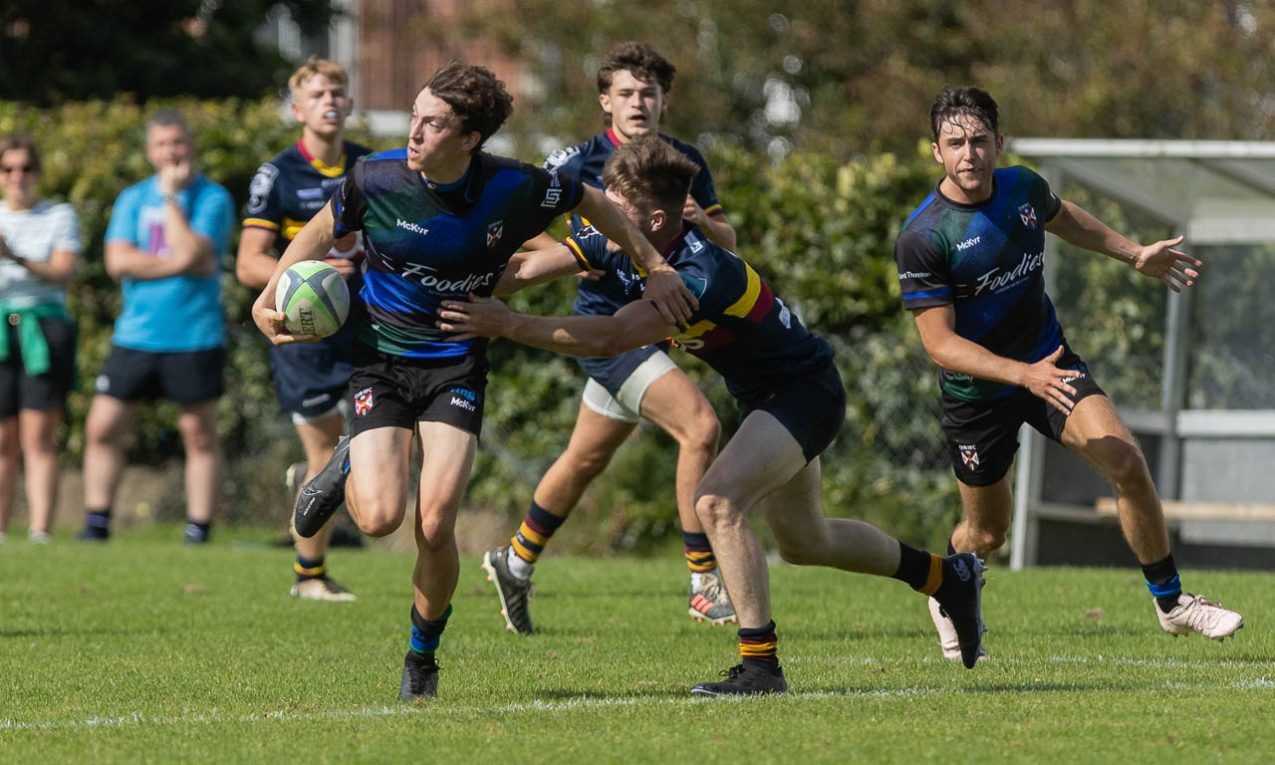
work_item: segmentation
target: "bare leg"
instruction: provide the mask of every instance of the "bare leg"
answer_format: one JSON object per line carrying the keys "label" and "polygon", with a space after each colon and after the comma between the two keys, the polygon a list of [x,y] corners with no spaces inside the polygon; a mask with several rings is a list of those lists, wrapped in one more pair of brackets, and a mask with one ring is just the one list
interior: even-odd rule
{"label": "bare leg", "polygon": [[11,512],[13,507],[21,460],[19,444],[19,418],[15,416],[0,420],[0,533],[7,532]]}
{"label": "bare leg", "polygon": [[566,518],[578,503],[586,488],[606,467],[619,447],[632,432],[635,425],[599,414],[582,402],[573,431],[566,449],[551,466],[542,478],[533,495],[534,501],[553,515]]}
{"label": "bare leg", "polygon": [[136,405],[108,396],[99,394],[94,397],[86,421],[86,439],[84,459],[84,503],[87,510],[103,510],[112,507],[119,480],[124,469],[123,440]]}
{"label": "bare leg", "polygon": [[[296,425],[296,430],[306,456],[307,470],[302,486],[318,473],[331,457],[339,438],[344,431],[344,418],[337,412],[330,416]],[[307,559],[316,560],[325,557],[332,531],[332,524],[328,523],[316,534],[308,539],[294,534],[295,548],[298,555]]]}
{"label": "bare leg", "polygon": [[24,462],[26,495],[29,514],[29,527],[31,531],[47,533],[52,530],[53,514],[57,503],[59,472],[57,435],[63,419],[63,410],[21,410],[20,415],[20,432]]}
{"label": "bare leg", "polygon": [[350,472],[347,480],[345,497],[348,510],[362,532],[371,536],[380,537],[393,533],[400,525],[405,514],[410,448],[413,431],[404,428],[384,427],[362,432],[352,437],[350,444]]}
{"label": "bare leg", "polygon": [[1111,483],[1115,491],[1119,518],[1124,536],[1141,564],[1147,564],[1162,560],[1170,554],[1170,547],[1161,504],[1144,457],[1138,445],[1107,396],[1088,396],[1078,403],[1067,420],[1062,436],[1063,443],[1100,471]]}
{"label": "bare leg", "polygon": [[418,554],[413,574],[416,611],[427,620],[436,620],[443,616],[451,601],[459,575],[459,556],[454,532],[456,516],[470,476],[477,446],[477,436],[450,425],[436,422],[423,422],[418,425],[423,449],[415,532]]}
{"label": "bare leg", "polygon": [[958,481],[964,515],[951,536],[952,545],[957,552],[973,552],[984,559],[1004,545],[1012,516],[1013,501],[1009,472],[995,483],[987,486],[972,486]]}
{"label": "bare leg", "polygon": [[673,369],[661,376],[648,387],[641,401],[641,414],[677,440],[679,447],[675,484],[679,520],[684,531],[702,534],[703,528],[694,510],[695,490],[712,463],[720,435],[720,425],[711,405],[686,374],[679,369]]}
{"label": "bare leg", "polygon": [[212,518],[218,492],[222,461],[219,438],[216,428],[216,400],[183,406],[178,423],[186,454],[185,478],[188,520],[198,523],[208,523]]}

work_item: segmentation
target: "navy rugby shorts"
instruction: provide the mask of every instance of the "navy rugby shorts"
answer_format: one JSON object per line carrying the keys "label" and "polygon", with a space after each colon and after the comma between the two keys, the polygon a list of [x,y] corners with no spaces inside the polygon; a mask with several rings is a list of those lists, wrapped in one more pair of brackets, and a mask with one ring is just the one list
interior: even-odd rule
{"label": "navy rugby shorts", "polygon": [[808,463],[827,448],[836,437],[846,416],[846,394],[842,379],[833,361],[829,360],[822,368],[788,380],[767,392],[739,400],[741,424],[752,411],[764,411],[775,417],[799,443]]}
{"label": "navy rugby shorts", "polygon": [[481,432],[488,368],[485,356],[470,354],[458,357],[436,358],[419,358],[396,356],[380,352],[356,341],[353,352],[353,369],[349,384],[353,415],[351,435],[382,427],[395,427],[414,430],[417,422],[440,422],[449,424],[478,436]]}

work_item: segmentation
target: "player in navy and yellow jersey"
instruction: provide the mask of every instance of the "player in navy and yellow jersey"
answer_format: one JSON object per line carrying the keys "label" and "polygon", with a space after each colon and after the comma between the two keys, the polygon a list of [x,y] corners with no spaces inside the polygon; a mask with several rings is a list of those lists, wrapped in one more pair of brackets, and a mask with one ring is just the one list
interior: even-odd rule
{"label": "player in navy and yellow jersey", "polygon": [[[294,72],[289,81],[292,117],[302,126],[301,139],[260,167],[251,182],[236,264],[237,279],[248,287],[262,288],[268,281],[278,259],[271,252],[284,250],[309,219],[327,203],[355,161],[370,150],[343,140],[344,124],[352,110],[346,71],[334,62],[312,58]],[[271,346],[270,353],[280,408],[290,413],[307,460],[290,467],[286,482],[292,495],[327,462],[346,426],[342,406],[351,371],[352,332],[346,329],[314,345]],[[325,530],[311,539],[295,537],[296,557],[291,593],[300,598],[333,601],[351,601],[355,597],[327,576],[326,555],[331,530]],[[360,280],[359,271],[363,254],[360,237],[355,233],[335,245],[325,259],[344,274],[353,292],[358,290]]]}
{"label": "player in navy and yellow jersey", "polygon": [[[694,511],[694,490],[716,452],[721,427],[710,404],[691,379],[675,365],[658,343],[611,357],[578,359],[588,377],[574,428],[565,451],[554,462],[536,487],[527,515],[507,546],[487,553],[482,563],[497,589],[508,629],[529,634],[533,628],[528,606],[531,572],[550,538],[575,507],[589,484],[602,472],[643,416],[665,430],[679,445],[675,487],[685,555],[691,578],[688,612],[692,618],[716,625],[735,621],[735,612],[718,573],[711,546]],[[704,236],[729,250],[735,246],[735,234],[718,201],[711,174],[702,155],[694,147],[658,133],[675,75],[675,67],[649,45],[629,42],[616,46],[602,63],[597,74],[599,101],[609,127],[589,141],[552,153],[543,166],[601,189],[604,164],[617,148],[635,137],[657,135],[694,163],[698,169],[684,202],[684,218],[698,225]],[[580,280],[574,314],[606,317],[641,296],[610,271],[595,280]],[[533,247],[554,247],[556,240],[544,235],[528,244]],[[572,225],[582,225],[577,215]]]}
{"label": "player in navy and yellow jersey", "polygon": [[355,411],[350,438],[343,438],[326,467],[302,489],[293,518],[298,534],[311,537],[344,500],[361,531],[378,537],[394,532],[402,522],[407,499],[409,458],[413,439],[423,444],[415,527],[418,555],[412,578],[411,641],[405,660],[399,699],[410,700],[437,694],[435,652],[448,619],[459,570],[454,523],[474,459],[482,419],[487,378],[486,341],[448,339],[435,327],[440,301],[472,294],[490,295],[506,273],[513,254],[557,216],[576,209],[623,246],[649,274],[647,295],[670,320],[686,319],[697,302],[660,255],[600,192],[542,169],[483,153],[480,146],[507,120],[513,104],[502,83],[485,68],[452,62],[435,73],[414,100],[407,148],[370,155],[357,164],[332,199],[294,238],[253,307],[254,321],[276,345],[317,339],[287,334],[283,315],[273,308],[273,291],[282,270],[304,259],[321,259],[333,243],[352,232],[362,231],[367,258],[363,286],[352,319],[356,338],[350,390]]}
{"label": "player in navy and yellow jersey", "polygon": [[[1011,520],[1012,500],[1008,472],[1018,445],[1016,434],[1024,422],[1080,455],[1112,481],[1125,537],[1142,566],[1162,628],[1175,635],[1196,632],[1221,640],[1243,625],[1239,614],[1182,591],[1159,500],[1141,449],[1081,359],[1069,347],[1044,288],[1044,239],[1046,230],[1079,247],[1113,257],[1176,292],[1194,284],[1201,262],[1176,250],[1183,237],[1143,246],[1122,236],[1074,204],[1059,199],[1043,178],[1024,167],[995,168],[1004,139],[998,128],[998,106],[989,94],[976,88],[946,88],[931,106],[932,151],[944,168],[944,178],[902,227],[895,248],[904,305],[912,310],[924,347],[941,369],[943,425],[965,512],[951,538],[950,548],[986,556],[1003,545]],[[946,657],[957,656],[950,624],[931,601],[931,609]]]}
{"label": "player in navy and yellow jersey", "polygon": [[[823,515],[819,455],[834,438],[845,417],[845,391],[828,343],[808,330],[754,269],[733,253],[712,243],[696,227],[682,223],[681,202],[697,167],[662,141],[647,139],[626,143],[605,166],[607,193],[663,253],[700,301],[689,321],[674,325],[641,302],[630,304],[611,316],[536,317],[512,313],[497,300],[445,301],[440,328],[466,336],[506,337],[533,346],[574,355],[612,355],[672,335],[676,345],[699,357],[721,374],[740,408],[741,425],[708,470],[696,491],[695,509],[710,538],[739,617],[741,662],[724,681],[697,684],[691,692],[710,696],[785,692],[787,684],[778,662],[776,628],[771,615],[766,557],[745,516],[758,502],[785,561],[898,578],[924,594],[936,596],[958,623],[968,666],[973,667],[981,646],[981,562],[969,552],[942,558],[907,546],[864,522]],[[574,247],[543,251],[537,257],[570,261],[573,255],[589,266],[602,266],[638,279],[638,272],[608,253],[600,239],[580,232],[573,237]]]}

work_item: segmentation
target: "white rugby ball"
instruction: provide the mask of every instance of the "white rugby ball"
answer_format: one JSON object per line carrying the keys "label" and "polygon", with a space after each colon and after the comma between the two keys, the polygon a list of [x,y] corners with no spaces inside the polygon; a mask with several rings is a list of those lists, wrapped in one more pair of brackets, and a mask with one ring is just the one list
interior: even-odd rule
{"label": "white rugby ball", "polygon": [[286,315],[285,325],[289,332],[327,337],[337,332],[345,321],[349,311],[350,300],[349,289],[340,273],[333,267],[323,262],[307,260],[294,264],[283,273],[278,282],[276,290],[276,309]]}

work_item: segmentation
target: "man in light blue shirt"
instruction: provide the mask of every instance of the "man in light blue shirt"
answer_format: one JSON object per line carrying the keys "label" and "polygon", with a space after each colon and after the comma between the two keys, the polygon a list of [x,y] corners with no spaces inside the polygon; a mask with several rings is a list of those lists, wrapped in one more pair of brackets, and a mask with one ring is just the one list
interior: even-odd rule
{"label": "man in light blue shirt", "polygon": [[124,465],[123,440],[137,403],[164,397],[180,405],[179,427],[186,453],[187,543],[206,543],[223,458],[214,419],[217,399],[222,395],[225,335],[219,284],[220,264],[229,244],[234,205],[226,189],[200,175],[194,167],[194,144],[186,122],[176,110],[158,110],[146,125],[146,153],[157,174],[124,190],[116,200],[106,235],[105,261],[108,274],[122,282],[123,309],[116,322],[110,355],[99,378],[87,421],[84,471],[86,522],[81,539],[99,541],[108,539],[111,507]]}

